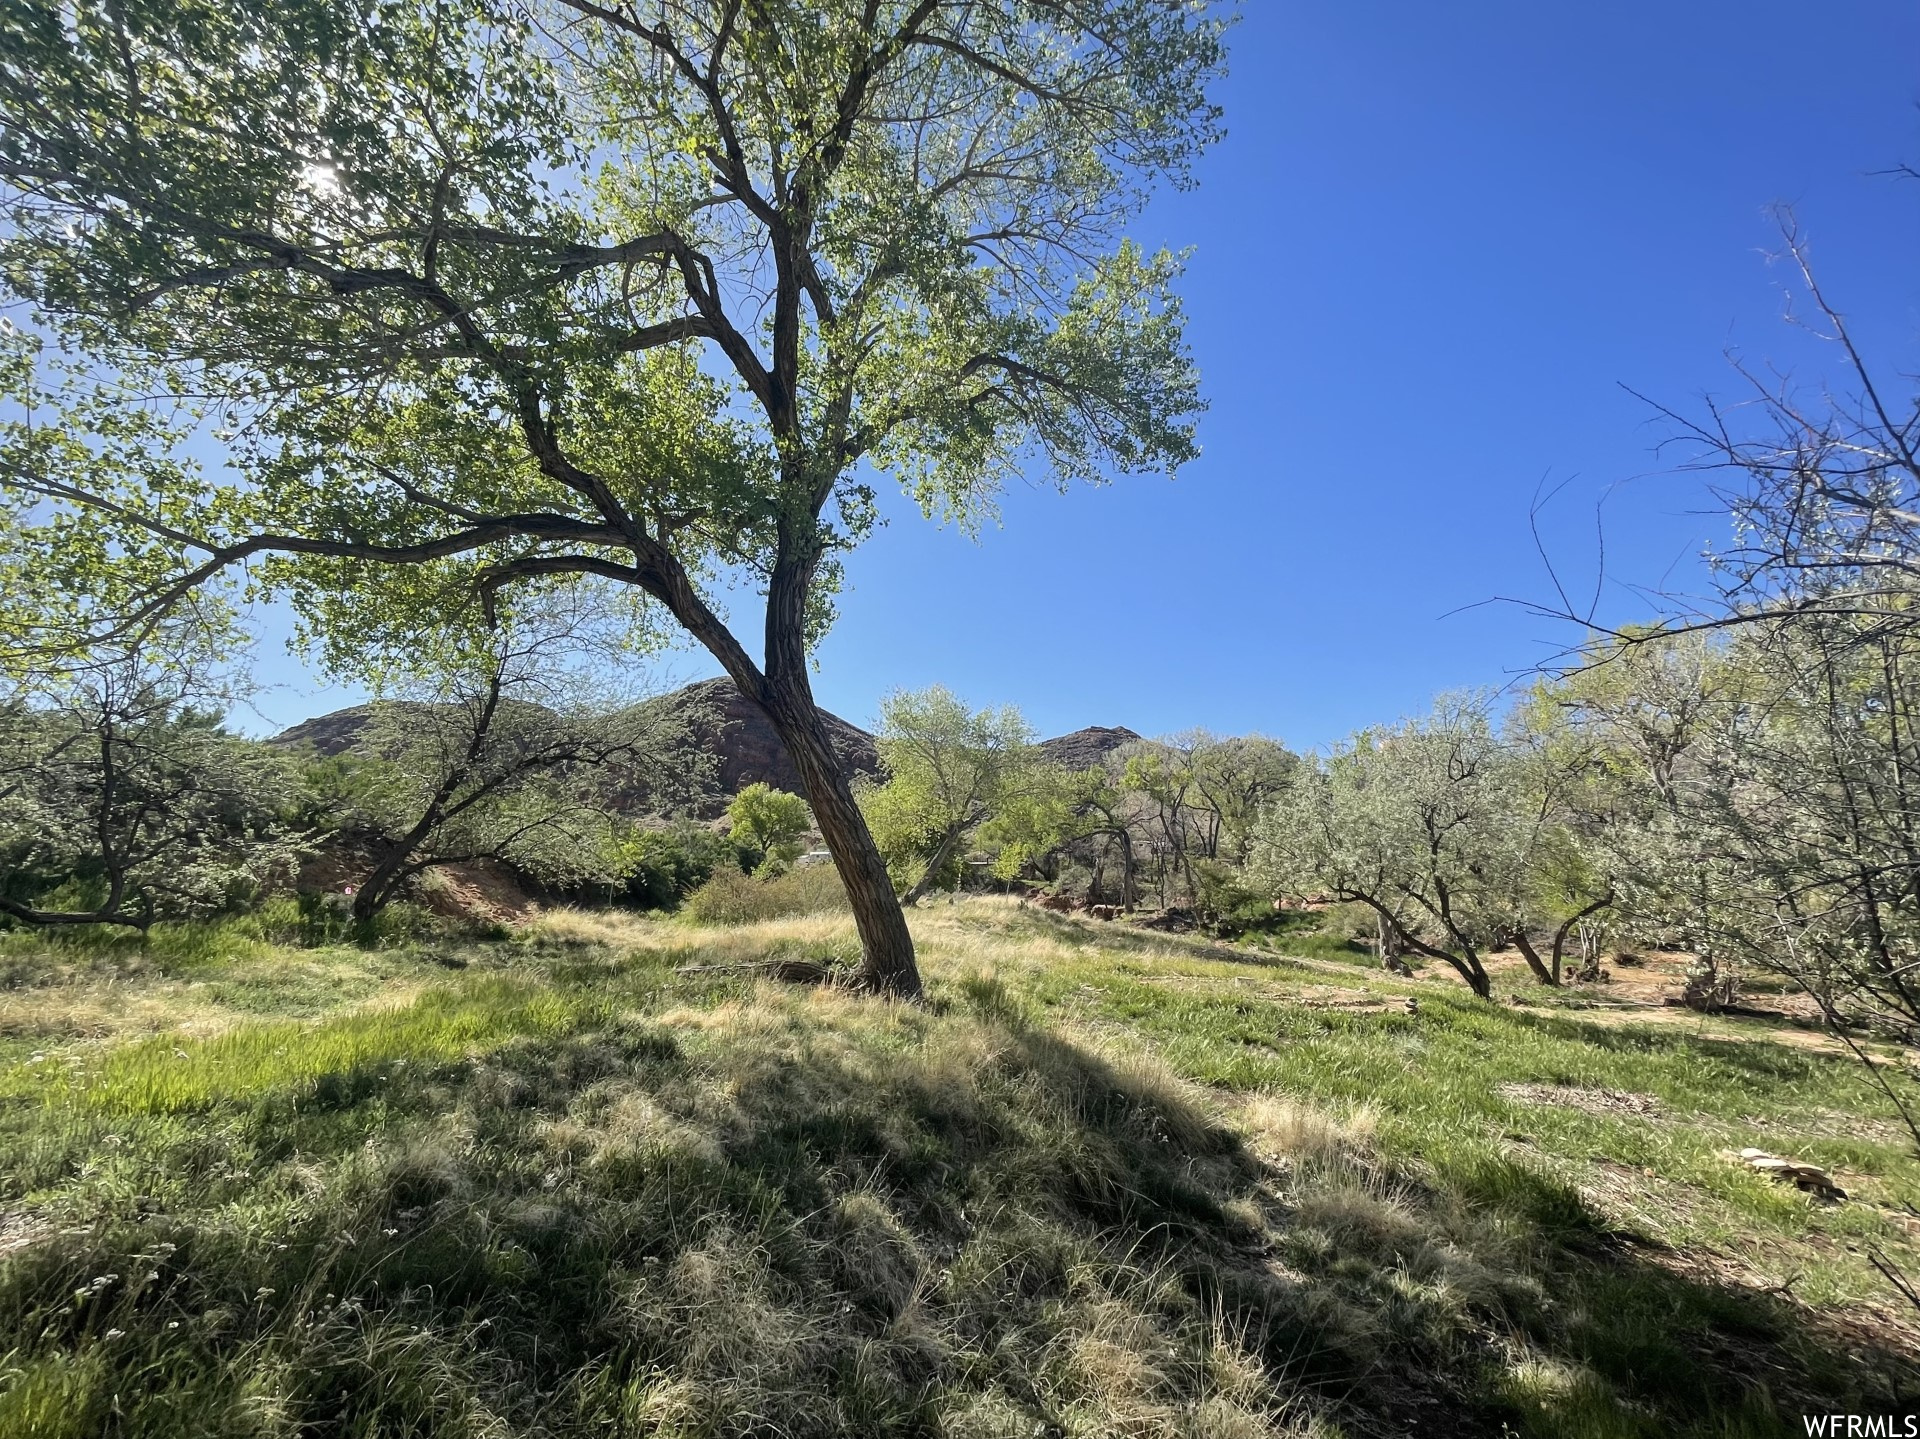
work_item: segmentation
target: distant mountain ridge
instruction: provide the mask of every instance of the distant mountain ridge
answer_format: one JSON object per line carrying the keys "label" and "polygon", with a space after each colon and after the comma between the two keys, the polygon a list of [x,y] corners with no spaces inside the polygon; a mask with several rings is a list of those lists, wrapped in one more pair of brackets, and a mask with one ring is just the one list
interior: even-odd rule
{"label": "distant mountain ridge", "polygon": [[1052,762],[1072,771],[1080,771],[1099,766],[1113,751],[1143,739],[1139,734],[1125,727],[1092,726],[1039,742],[1038,747]]}
{"label": "distant mountain ridge", "polygon": [[[712,757],[713,769],[697,812],[716,815],[739,790],[757,781],[795,793],[803,792],[798,772],[770,721],[726,678],[716,678],[697,682],[643,703],[649,708],[682,720],[695,747]],[[276,735],[268,742],[279,745],[310,745],[322,755],[333,756],[358,749],[373,718],[369,705],[356,705],[308,719]],[[1092,726],[1039,742],[1039,749],[1053,762],[1077,771],[1098,765],[1113,751],[1142,737],[1125,727]],[[874,735],[838,716],[821,711],[829,737],[847,780],[882,774]],[[623,807],[645,814],[650,808],[643,790],[623,796]]]}

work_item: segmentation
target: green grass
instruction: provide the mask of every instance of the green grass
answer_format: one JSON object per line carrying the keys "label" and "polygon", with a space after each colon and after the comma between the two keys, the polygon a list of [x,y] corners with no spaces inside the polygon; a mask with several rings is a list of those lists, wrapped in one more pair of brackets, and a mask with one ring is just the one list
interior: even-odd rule
{"label": "green grass", "polygon": [[492,978],[458,989],[435,989],[403,1008],[337,1018],[311,1026],[289,1021],[238,1026],[210,1039],[158,1037],[71,1059],[65,1066],[44,1064],[0,1078],[0,1099],[36,1095],[50,1107],[164,1115],[273,1096],[290,1104],[346,1105],[386,1081],[393,1066],[409,1064],[443,1065],[511,1038],[568,1034],[594,1019],[605,1020],[605,1006],[586,998],[503,978]]}
{"label": "green grass", "polygon": [[[1902,1409],[1917,1390],[1913,1355],[1865,1250],[1917,1263],[1895,1211],[1920,1195],[1920,1174],[1848,1062],[1755,1032],[1745,1043],[1474,1002],[1447,986],[980,902],[916,914],[933,1000],[920,1010],[754,980],[746,967],[771,955],[844,955],[850,926],[832,915],[725,928],[561,915],[505,942],[426,950],[287,949],[265,937],[203,936],[164,955],[10,951],[0,1019],[0,1435],[521,1435],[1362,1436],[1411,1433],[1615,1436],[1792,1434],[1801,1411]],[[1745,1142],[1833,1165],[1857,1198],[1826,1209],[1739,1170],[1723,1153]],[[1499,1089],[1517,1083],[1653,1096],[1653,1117],[1525,1101]]]}

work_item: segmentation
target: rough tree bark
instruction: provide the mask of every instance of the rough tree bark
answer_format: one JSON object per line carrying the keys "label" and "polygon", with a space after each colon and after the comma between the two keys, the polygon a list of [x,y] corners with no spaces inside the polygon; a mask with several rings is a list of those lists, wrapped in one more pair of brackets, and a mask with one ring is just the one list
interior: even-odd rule
{"label": "rough tree bark", "polygon": [[1376,933],[1375,942],[1377,954],[1383,969],[1400,974],[1411,974],[1411,969],[1402,957],[1404,947],[1397,929],[1382,916],[1377,913],[1375,917]]}
{"label": "rough tree bark", "polygon": [[[407,872],[406,860],[419,840],[410,845],[406,839],[389,848],[364,878],[354,895],[351,911],[352,919],[363,924],[369,922],[398,894],[401,886],[412,875]],[[416,827],[420,839],[432,828],[428,821],[422,821],[422,827]]]}
{"label": "rough tree bark", "polygon": [[877,994],[916,1001],[923,993],[911,936],[885,864],[845,777],[801,668],[782,686],[768,680],[765,696],[747,693],[762,709],[788,749],[848,897],[863,949],[863,979]]}

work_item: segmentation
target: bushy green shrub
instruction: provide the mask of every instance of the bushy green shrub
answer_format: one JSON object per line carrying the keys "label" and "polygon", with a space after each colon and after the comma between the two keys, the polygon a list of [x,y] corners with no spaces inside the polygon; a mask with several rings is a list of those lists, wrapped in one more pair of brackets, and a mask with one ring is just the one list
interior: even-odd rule
{"label": "bushy green shrub", "polygon": [[97,923],[144,928],[156,920],[205,920],[247,908],[294,869],[303,841],[288,823],[286,796],[294,781],[293,768],[281,751],[228,732],[205,702],[221,692],[205,674],[150,666],[139,656],[105,656],[31,705],[12,698],[0,706],[0,770],[9,776],[0,813],[0,892],[18,921],[55,927]]}
{"label": "bushy green shrub", "polygon": [[301,893],[294,902],[292,915],[282,903],[272,903],[250,919],[262,926],[262,937],[281,943],[292,942],[308,946],[350,944],[369,949],[394,948],[445,934],[447,923],[420,906],[406,901],[394,901],[364,920],[355,918],[343,893]]}
{"label": "bushy green shrub", "polygon": [[1246,885],[1242,872],[1231,865],[1216,861],[1201,859],[1192,863],[1194,899],[1203,916],[1225,937],[1266,928],[1275,916],[1271,901]]}
{"label": "bushy green shrub", "polygon": [[744,871],[744,859],[737,843],[726,835],[684,818],[664,828],[636,828],[621,837],[622,863],[629,866],[625,886],[628,899],[644,909],[675,909],[687,896],[705,884],[716,871]]}
{"label": "bushy green shrub", "polygon": [[682,912],[697,923],[717,925],[739,925],[804,914],[846,910],[847,898],[838,875],[831,865],[819,864],[798,867],[774,876],[754,876],[721,868],[687,899]]}
{"label": "bushy green shrub", "polygon": [[309,897],[293,893],[282,893],[267,897],[249,914],[236,923],[246,924],[264,942],[282,946],[298,946],[308,942],[311,925],[308,913]]}

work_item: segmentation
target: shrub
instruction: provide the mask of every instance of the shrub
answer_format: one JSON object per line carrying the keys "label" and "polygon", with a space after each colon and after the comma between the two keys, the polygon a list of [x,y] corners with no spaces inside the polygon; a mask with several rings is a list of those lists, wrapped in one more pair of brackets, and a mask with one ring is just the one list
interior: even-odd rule
{"label": "shrub", "polygon": [[1225,863],[1202,859],[1193,863],[1194,901],[1218,934],[1227,937],[1272,928],[1275,915],[1271,900],[1245,885],[1240,871]]}
{"label": "shrub", "polygon": [[625,888],[629,899],[644,909],[673,909],[719,871],[741,871],[745,868],[739,846],[728,836],[684,818],[665,828],[637,828],[623,838],[624,860],[630,865]]}
{"label": "shrub", "polygon": [[[443,935],[451,927],[420,905],[403,901],[392,902],[365,920],[356,919],[344,894],[305,892],[296,898],[297,942],[308,947],[350,943],[366,949],[394,948]],[[275,906],[260,914],[268,939],[282,933],[290,918],[284,907]]]}
{"label": "shrub", "polygon": [[802,866],[769,878],[721,869],[687,899],[683,912],[697,923],[716,925],[746,924],[791,916],[847,909],[847,899],[838,875],[831,865]]}

